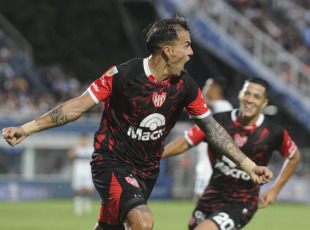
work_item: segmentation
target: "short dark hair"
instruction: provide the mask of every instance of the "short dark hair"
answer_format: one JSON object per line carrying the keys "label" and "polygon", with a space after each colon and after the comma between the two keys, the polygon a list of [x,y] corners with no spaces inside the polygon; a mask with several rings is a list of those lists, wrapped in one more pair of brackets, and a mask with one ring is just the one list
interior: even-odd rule
{"label": "short dark hair", "polygon": [[269,84],[266,80],[256,77],[252,77],[248,79],[246,79],[244,83],[250,82],[256,84],[258,84],[264,87],[265,89],[265,94],[267,98],[270,88]]}
{"label": "short dark hair", "polygon": [[144,29],[144,31],[146,34],[146,44],[149,54],[153,54],[159,51],[161,47],[159,46],[164,42],[170,42],[178,38],[178,34],[181,28],[182,29],[188,31],[190,30],[189,24],[186,18],[180,17],[176,17],[171,19],[167,19],[159,20],[151,24]]}

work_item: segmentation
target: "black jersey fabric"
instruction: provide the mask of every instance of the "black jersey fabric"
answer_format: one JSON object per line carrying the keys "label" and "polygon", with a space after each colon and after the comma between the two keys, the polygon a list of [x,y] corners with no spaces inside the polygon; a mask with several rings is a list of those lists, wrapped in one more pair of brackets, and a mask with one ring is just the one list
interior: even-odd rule
{"label": "black jersey fabric", "polygon": [[108,165],[115,167],[128,167],[143,179],[154,179],[158,177],[159,171],[159,163],[163,150],[165,138],[174,126],[178,118],[184,107],[186,108],[190,116],[203,117],[209,114],[208,108],[202,98],[200,90],[195,82],[188,74],[184,72],[178,77],[171,77],[165,81],[158,81],[155,77],[151,75],[148,65],[148,59],[135,58],[117,66],[110,68],[103,76],[92,83],[88,91],[96,102],[105,102],[105,108],[101,120],[101,124],[95,135],[94,145],[95,149],[93,156],[92,164],[101,165],[103,166]]}

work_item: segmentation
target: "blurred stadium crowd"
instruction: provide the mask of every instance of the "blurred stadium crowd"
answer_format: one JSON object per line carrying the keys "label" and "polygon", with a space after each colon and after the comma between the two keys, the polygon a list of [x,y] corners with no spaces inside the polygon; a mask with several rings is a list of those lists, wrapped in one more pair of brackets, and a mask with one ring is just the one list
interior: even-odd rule
{"label": "blurred stadium crowd", "polygon": [[33,66],[29,69],[24,59],[27,58],[13,41],[0,29],[0,111],[1,109],[0,119],[5,121],[6,120],[23,121],[32,119],[45,113],[56,106],[69,99],[77,96],[86,90],[89,85],[89,82],[81,82],[75,77],[73,73],[67,74],[61,69],[59,65],[52,65],[44,67]]}
{"label": "blurred stadium crowd", "polygon": [[[276,0],[272,1],[256,0],[223,0],[227,3],[248,20],[258,29],[267,35],[278,44],[283,47],[285,52],[280,52],[275,55],[277,60],[273,60],[273,56],[268,54],[272,54],[272,51],[266,52],[262,60],[265,64],[270,66],[276,62],[280,64],[280,68],[279,72],[285,80],[289,81],[292,79],[293,75],[288,68],[290,60],[287,53],[294,55],[299,60],[307,66],[307,69],[310,73],[310,2],[306,0]],[[189,0],[184,4],[180,4],[180,12],[204,12],[211,16],[213,20],[220,22],[220,13],[222,13],[222,5],[221,1],[205,0]],[[253,38],[249,32],[240,30],[239,33],[243,33],[237,36],[239,43],[252,53],[255,48],[253,42]],[[308,78],[302,75],[297,77],[300,90],[303,91],[308,95],[310,94],[309,90],[305,86],[309,87],[310,83]],[[264,49],[269,49],[268,47],[264,47]]]}
{"label": "blurred stadium crowd", "polygon": [[310,54],[309,50],[310,44],[310,37],[307,31],[310,29],[310,5],[309,1],[282,1],[244,0],[228,0],[229,3],[243,15],[248,19],[258,28],[267,34],[281,45],[288,51],[296,56],[307,65],[310,65]]}
{"label": "blurred stadium crowd", "polygon": [[[0,108],[1,110],[0,119],[14,118],[16,120],[29,120],[42,114],[59,104],[70,98],[77,96],[87,88],[90,82],[80,82],[73,73],[65,74],[58,65],[54,65],[43,67],[36,66],[29,70],[24,61],[25,57],[23,53],[18,47],[4,32],[0,30]],[[303,0],[280,1],[246,0],[225,0],[260,29],[280,44],[290,53],[294,55],[301,61],[308,66],[310,71],[310,2]],[[190,0],[183,6],[193,8],[197,7],[204,8],[209,11],[216,19],[219,5],[217,1],[212,1],[212,4],[208,4],[210,0]],[[299,78],[301,88],[310,84],[308,78]],[[285,65],[283,65],[283,77],[288,80],[292,77],[291,74],[285,71]],[[279,54],[277,57],[287,63],[285,54]],[[247,41],[239,41],[243,43]]]}

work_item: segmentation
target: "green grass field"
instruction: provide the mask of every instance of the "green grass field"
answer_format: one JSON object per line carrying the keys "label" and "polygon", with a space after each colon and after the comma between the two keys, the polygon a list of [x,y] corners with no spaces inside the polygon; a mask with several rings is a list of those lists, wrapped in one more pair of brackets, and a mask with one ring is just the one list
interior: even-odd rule
{"label": "green grass field", "polygon": [[[50,201],[30,202],[18,202],[14,203],[8,202],[0,202],[0,229],[7,230],[69,230],[73,229],[78,230],[91,230],[96,222],[99,211],[100,200],[93,201],[93,213],[88,215],[83,215],[78,217],[73,214],[73,204],[71,200],[48,200]],[[263,229],[270,230],[310,230],[310,206],[308,205],[279,203],[258,211],[252,221],[243,229],[248,230],[259,230]],[[189,217],[194,206],[193,202],[189,201],[153,201],[149,202],[155,218],[155,230],[186,230]]]}

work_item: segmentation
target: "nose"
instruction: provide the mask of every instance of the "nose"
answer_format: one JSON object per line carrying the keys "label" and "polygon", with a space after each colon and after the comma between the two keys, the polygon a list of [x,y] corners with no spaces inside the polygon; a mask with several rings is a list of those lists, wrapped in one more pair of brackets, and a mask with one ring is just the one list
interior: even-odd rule
{"label": "nose", "polygon": [[249,95],[246,99],[246,101],[250,103],[253,102],[254,97],[251,95]]}
{"label": "nose", "polygon": [[190,45],[188,51],[188,56],[192,56],[193,55],[193,51]]}

